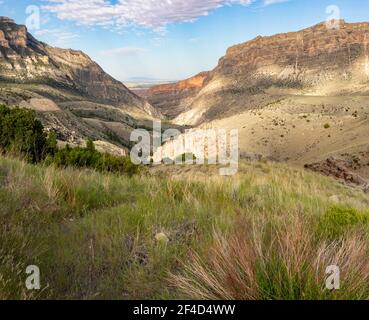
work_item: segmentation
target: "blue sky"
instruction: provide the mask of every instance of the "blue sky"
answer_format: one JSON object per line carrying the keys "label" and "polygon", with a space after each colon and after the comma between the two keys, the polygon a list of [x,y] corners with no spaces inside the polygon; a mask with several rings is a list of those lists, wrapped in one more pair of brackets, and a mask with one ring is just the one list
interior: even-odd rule
{"label": "blue sky", "polygon": [[[369,0],[363,0],[15,0],[0,0],[0,15],[11,17],[21,24],[27,24],[32,34],[37,38],[54,46],[82,50],[101,65],[105,70],[116,78],[123,81],[133,77],[142,77],[171,80],[186,78],[205,70],[210,70],[216,66],[218,59],[224,55],[228,47],[251,39],[259,35],[271,35],[277,33],[299,30],[325,20],[337,12],[327,12],[328,6],[333,5],[339,8],[340,17],[349,22],[369,21]],[[40,23],[35,23],[37,15],[37,7],[40,11]]]}

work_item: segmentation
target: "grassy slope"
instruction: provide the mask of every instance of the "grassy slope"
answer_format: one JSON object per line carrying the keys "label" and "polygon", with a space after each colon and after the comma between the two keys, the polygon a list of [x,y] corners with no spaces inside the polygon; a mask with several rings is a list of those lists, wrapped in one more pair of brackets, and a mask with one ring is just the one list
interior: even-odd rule
{"label": "grassy slope", "polygon": [[[180,274],[183,268],[180,261],[187,261],[191,251],[207,253],[212,244],[215,230],[222,235],[232,234],[235,227],[243,229],[241,221],[245,219],[262,218],[269,222],[288,221],[289,217],[299,214],[313,226],[332,204],[328,198],[338,194],[342,203],[361,210],[369,207],[369,197],[357,190],[347,188],[330,179],[281,164],[257,163],[242,163],[239,174],[231,178],[217,176],[215,168],[188,168],[157,169],[148,176],[128,178],[69,169],[63,170],[28,165],[16,160],[0,158],[0,299],[19,298],[78,298],[89,299],[102,298],[125,299],[141,298],[146,299],[157,298],[162,299],[187,297],[169,284],[168,273]],[[40,266],[43,290],[35,295],[24,289],[25,267],[32,264]],[[156,241],[154,236],[162,231],[171,239],[167,245]]]}
{"label": "grassy slope", "polygon": [[[82,144],[87,138],[91,138],[97,141],[103,141],[114,145],[108,145],[100,144],[100,149],[105,152],[109,152],[113,149],[118,154],[129,145],[129,141],[130,133],[137,127],[141,128],[151,124],[151,118],[141,110],[131,107],[137,116],[133,118],[126,107],[116,107],[106,104],[92,102],[78,92],[64,88],[44,84],[20,84],[0,82],[0,104],[4,104],[10,106],[16,106],[31,107],[37,111],[37,115],[45,127],[53,130],[59,133],[59,139],[70,144]],[[55,107],[61,110],[43,110],[48,103],[48,101],[43,99],[48,99],[55,103]],[[31,103],[30,99],[35,99],[42,100],[37,103]]]}
{"label": "grassy slope", "polygon": [[[293,95],[289,96],[278,96],[274,97],[276,101],[256,110],[241,110],[236,114],[213,122],[213,126],[217,128],[233,129],[238,127],[240,138],[240,149],[244,151],[253,152],[278,160],[300,165],[322,161],[332,156],[341,157],[347,153],[353,155],[368,152],[368,134],[369,104],[366,96],[320,96]],[[364,177],[369,177],[369,168],[364,160],[363,171]]]}

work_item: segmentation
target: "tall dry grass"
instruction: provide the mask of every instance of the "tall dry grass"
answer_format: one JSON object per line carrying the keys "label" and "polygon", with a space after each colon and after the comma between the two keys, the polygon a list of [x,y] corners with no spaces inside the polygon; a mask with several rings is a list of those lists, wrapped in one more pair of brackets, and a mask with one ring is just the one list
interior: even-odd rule
{"label": "tall dry grass", "polygon": [[[232,178],[219,177],[217,167],[211,172],[210,168],[162,167],[162,173],[153,171],[151,175],[131,177],[97,173],[90,170],[62,169],[29,165],[17,160],[0,158],[0,299],[181,299],[185,298],[240,299],[294,299],[367,298],[367,248],[365,234],[369,234],[368,218],[369,197],[360,191],[344,187],[330,179],[280,164],[241,163],[239,174]],[[26,265],[40,266],[43,291],[36,296],[28,295],[24,288]],[[324,290],[326,265],[340,264],[342,275],[342,290],[337,293]],[[164,233],[170,240],[165,246],[155,239],[158,233]],[[333,195],[339,195],[341,204],[333,208],[329,198]],[[169,272],[174,273],[171,287],[166,281]],[[197,252],[189,262],[189,252]],[[187,261],[181,267],[177,261]]]}
{"label": "tall dry grass", "polygon": [[[239,223],[233,234],[223,236],[216,232],[214,236],[214,242],[207,255],[195,253],[190,261],[183,264],[183,272],[179,274],[170,274],[170,283],[188,297],[199,299],[224,300],[236,300],[281,299],[285,300],[332,299],[367,299],[369,295],[369,251],[368,240],[365,235],[359,232],[349,234],[345,237],[329,242],[323,239],[318,240],[312,228],[301,215],[295,215],[283,222],[256,221]],[[326,287],[327,274],[326,268],[334,264],[340,268],[340,290],[330,292]]]}

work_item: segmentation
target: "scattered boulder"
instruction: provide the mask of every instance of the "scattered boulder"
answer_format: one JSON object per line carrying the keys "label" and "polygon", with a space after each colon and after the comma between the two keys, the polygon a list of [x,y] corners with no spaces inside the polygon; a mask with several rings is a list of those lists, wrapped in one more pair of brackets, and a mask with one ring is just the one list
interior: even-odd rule
{"label": "scattered boulder", "polygon": [[324,161],[318,163],[310,164],[305,165],[305,168],[322,174],[328,176],[333,177],[347,184],[351,185],[362,186],[368,183],[367,181],[359,175],[350,169],[350,163],[345,160],[332,157]]}
{"label": "scattered boulder", "polygon": [[160,243],[167,244],[169,241],[169,239],[166,234],[162,233],[157,233],[159,234],[156,234],[155,238],[158,243]]}

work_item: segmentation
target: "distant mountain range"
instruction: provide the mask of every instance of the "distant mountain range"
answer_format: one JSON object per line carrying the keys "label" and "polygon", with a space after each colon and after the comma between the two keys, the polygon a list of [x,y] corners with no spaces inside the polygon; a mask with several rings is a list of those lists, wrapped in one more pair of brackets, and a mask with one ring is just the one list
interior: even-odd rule
{"label": "distant mountain range", "polygon": [[170,79],[172,80],[167,79],[163,79],[144,77],[132,77],[122,81],[124,82],[141,83],[163,83],[176,82],[177,80]]}

